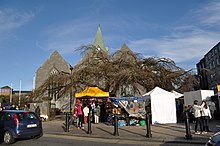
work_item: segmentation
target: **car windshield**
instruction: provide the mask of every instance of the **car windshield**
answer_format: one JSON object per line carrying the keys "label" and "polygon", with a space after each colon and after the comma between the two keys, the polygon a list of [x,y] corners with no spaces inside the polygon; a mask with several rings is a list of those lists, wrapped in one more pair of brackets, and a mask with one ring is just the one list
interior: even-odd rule
{"label": "car windshield", "polygon": [[19,121],[28,120],[38,119],[37,118],[37,116],[33,113],[27,112],[23,112],[25,113],[17,113],[17,114]]}

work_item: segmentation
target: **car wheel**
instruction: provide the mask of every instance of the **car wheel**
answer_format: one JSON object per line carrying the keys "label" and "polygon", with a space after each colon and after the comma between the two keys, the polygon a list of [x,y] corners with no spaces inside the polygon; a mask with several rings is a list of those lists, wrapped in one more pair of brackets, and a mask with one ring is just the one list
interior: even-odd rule
{"label": "car wheel", "polygon": [[14,143],[15,140],[12,134],[10,133],[12,132],[6,131],[4,134],[4,143],[6,144],[10,144]]}

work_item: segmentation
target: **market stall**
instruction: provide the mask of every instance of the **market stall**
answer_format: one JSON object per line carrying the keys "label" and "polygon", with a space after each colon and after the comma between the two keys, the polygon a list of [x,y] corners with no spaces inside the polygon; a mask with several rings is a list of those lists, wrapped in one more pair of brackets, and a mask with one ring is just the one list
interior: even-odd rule
{"label": "market stall", "polygon": [[148,106],[149,104],[151,109],[150,109],[152,116],[152,124],[157,124],[176,123],[177,121],[176,112],[176,108],[175,95],[172,93],[158,87],[155,87],[154,89],[143,95],[148,101]]}
{"label": "market stall", "polygon": [[88,87],[83,91],[75,94],[75,97],[80,99],[81,98],[88,98],[86,97],[91,98],[98,98],[105,97],[109,97],[109,92],[102,91],[102,90],[97,87]]}
{"label": "market stall", "polygon": [[112,113],[114,114],[118,114],[120,118],[119,122],[119,126],[132,125],[139,125],[142,120],[142,123],[145,119],[145,113],[146,115],[145,108],[145,98],[141,97],[110,97],[110,98],[114,103],[115,108],[114,108]]}

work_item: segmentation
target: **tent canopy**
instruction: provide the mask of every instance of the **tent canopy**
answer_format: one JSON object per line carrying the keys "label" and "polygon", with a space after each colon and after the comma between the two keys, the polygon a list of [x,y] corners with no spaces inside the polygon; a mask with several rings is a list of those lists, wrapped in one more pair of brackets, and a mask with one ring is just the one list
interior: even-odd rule
{"label": "tent canopy", "polygon": [[138,100],[146,100],[146,98],[142,97],[110,97],[111,100],[116,101],[125,101]]}
{"label": "tent canopy", "polygon": [[97,87],[87,87],[85,90],[79,93],[76,93],[75,96],[76,98],[91,97],[100,97],[98,98],[103,97],[109,97],[109,92],[105,92],[100,89]]}
{"label": "tent canopy", "polygon": [[179,97],[183,97],[183,94],[177,92],[173,90],[171,92],[174,94],[176,99],[181,98]]}
{"label": "tent canopy", "polygon": [[176,107],[175,98],[174,94],[158,87],[155,87],[154,89],[143,95],[145,97],[151,101],[151,105],[152,121],[153,124],[159,123],[161,124],[172,123],[176,123]]}

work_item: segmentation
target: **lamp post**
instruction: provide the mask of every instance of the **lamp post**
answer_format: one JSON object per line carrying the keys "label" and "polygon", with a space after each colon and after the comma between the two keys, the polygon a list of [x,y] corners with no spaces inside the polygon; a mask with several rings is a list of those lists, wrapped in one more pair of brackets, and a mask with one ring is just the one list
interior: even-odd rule
{"label": "lamp post", "polygon": [[71,104],[72,106],[72,78],[71,77],[73,68],[70,64],[70,71],[72,72],[68,73],[63,71],[61,72],[69,75],[70,83],[71,87],[70,88],[70,94],[69,92],[70,96],[69,94],[70,98],[69,96],[69,103],[70,101],[69,106],[69,114],[67,111],[66,116],[66,132],[69,132],[69,128],[70,124],[69,121],[71,113],[72,108]]}

